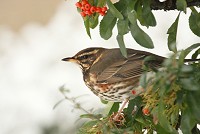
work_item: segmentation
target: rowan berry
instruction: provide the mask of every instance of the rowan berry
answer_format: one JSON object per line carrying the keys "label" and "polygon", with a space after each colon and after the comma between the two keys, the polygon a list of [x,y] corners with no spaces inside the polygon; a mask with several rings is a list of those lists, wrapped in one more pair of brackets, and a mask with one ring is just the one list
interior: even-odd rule
{"label": "rowan berry", "polygon": [[85,10],[90,10],[91,6],[90,4],[85,4],[84,8],[85,6]]}
{"label": "rowan berry", "polygon": [[103,12],[107,11],[107,7],[106,6],[102,8],[101,11]]}
{"label": "rowan berry", "polygon": [[82,6],[83,5],[79,2],[78,1],[75,5],[77,6],[75,7],[81,8]]}
{"label": "rowan berry", "polygon": [[101,12],[99,13],[101,16],[105,16],[105,12]]}
{"label": "rowan berry", "polygon": [[85,11],[85,14],[90,16],[92,13],[89,11]]}
{"label": "rowan berry", "polygon": [[96,9],[93,5],[90,9],[90,12],[93,13],[97,10]]}
{"label": "rowan berry", "polygon": [[82,11],[85,11],[85,7],[83,5],[81,8]]}
{"label": "rowan berry", "polygon": [[86,16],[86,13],[82,12],[80,12],[81,16],[84,17]]}
{"label": "rowan berry", "polygon": [[142,112],[143,112],[144,115],[149,115],[149,109],[147,108],[143,108]]}
{"label": "rowan berry", "polygon": [[100,7],[96,7],[96,12],[99,13],[101,12],[101,8]]}
{"label": "rowan berry", "polygon": [[136,93],[136,91],[134,90],[132,90],[132,94],[135,95]]}
{"label": "rowan berry", "polygon": [[89,4],[88,1],[84,0],[81,2],[82,6],[86,6],[84,5]]}

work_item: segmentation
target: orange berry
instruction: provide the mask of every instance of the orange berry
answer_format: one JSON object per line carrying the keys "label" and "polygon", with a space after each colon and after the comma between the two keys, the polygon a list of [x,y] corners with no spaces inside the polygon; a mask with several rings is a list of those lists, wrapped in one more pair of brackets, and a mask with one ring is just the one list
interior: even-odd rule
{"label": "orange berry", "polygon": [[101,8],[100,7],[96,7],[96,12],[99,13],[101,12]]}
{"label": "orange berry", "polygon": [[105,16],[105,12],[101,12],[99,13],[101,16]]}
{"label": "orange berry", "polygon": [[85,7],[83,5],[81,8],[82,11],[85,11]]}
{"label": "orange berry", "polygon": [[81,8],[82,6],[83,5],[79,2],[78,1],[75,5],[77,6],[75,7]]}
{"label": "orange berry", "polygon": [[136,91],[134,90],[132,90],[132,94],[135,95],[136,93]]}
{"label": "orange berry", "polygon": [[85,10],[90,10],[91,6],[90,4],[85,4],[84,8],[85,6]]}
{"label": "orange berry", "polygon": [[143,112],[144,115],[149,115],[149,113],[150,113],[148,108],[143,108],[142,112]]}
{"label": "orange berry", "polygon": [[97,10],[96,9],[93,5],[90,9],[90,12],[93,13]]}
{"label": "orange berry", "polygon": [[80,12],[81,16],[84,17],[86,16],[86,13],[82,12]]}
{"label": "orange berry", "polygon": [[106,6],[102,8],[101,11],[104,12],[108,10]]}
{"label": "orange berry", "polygon": [[90,16],[92,13],[89,11],[85,11],[85,14]]}
{"label": "orange berry", "polygon": [[89,3],[85,0],[84,0],[81,2],[82,6],[84,6]]}

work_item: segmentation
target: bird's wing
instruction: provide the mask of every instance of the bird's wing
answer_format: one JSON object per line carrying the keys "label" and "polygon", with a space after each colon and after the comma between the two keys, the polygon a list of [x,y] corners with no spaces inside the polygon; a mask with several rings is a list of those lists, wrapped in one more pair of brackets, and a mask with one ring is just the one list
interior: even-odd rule
{"label": "bird's wing", "polygon": [[[97,78],[97,82],[100,83],[111,83],[118,82],[126,80],[131,79],[138,77],[142,76],[141,75],[144,71],[142,68],[144,61],[143,61],[146,56],[149,56],[149,53],[145,54],[139,53],[129,53],[128,58],[125,60],[120,59],[104,69],[101,73],[98,74]],[[158,61],[152,61],[151,63],[150,61],[148,65],[156,68],[160,66],[162,62]]]}

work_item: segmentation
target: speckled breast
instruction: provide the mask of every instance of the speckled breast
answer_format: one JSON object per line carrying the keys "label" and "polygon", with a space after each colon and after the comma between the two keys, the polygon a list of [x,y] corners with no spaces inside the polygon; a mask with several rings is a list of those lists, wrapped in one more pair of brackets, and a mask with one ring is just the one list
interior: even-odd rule
{"label": "speckled breast", "polygon": [[[108,101],[119,102],[123,101],[128,98],[132,99],[133,98],[134,98],[144,90],[141,87],[135,86],[138,85],[138,80],[130,80],[114,83],[98,83],[97,84],[95,75],[90,74],[90,77],[86,77],[84,78],[85,84],[86,84],[88,88],[90,88],[93,93],[102,99]],[[137,85],[136,83],[137,82]]]}

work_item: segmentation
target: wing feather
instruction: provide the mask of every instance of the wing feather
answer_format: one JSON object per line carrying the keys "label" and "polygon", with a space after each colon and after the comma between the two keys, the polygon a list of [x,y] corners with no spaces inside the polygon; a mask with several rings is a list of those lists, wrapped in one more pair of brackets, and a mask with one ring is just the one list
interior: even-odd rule
{"label": "wing feather", "polygon": [[[98,72],[97,79],[97,83],[113,83],[123,81],[130,79],[137,78],[135,77],[140,77],[141,75],[144,71],[142,68],[142,67],[144,63],[144,58],[150,55],[154,56],[158,58],[159,59],[148,63],[149,67],[152,67],[157,68],[161,67],[162,61],[163,63],[164,58],[150,53],[141,51],[137,51],[130,49],[128,49],[128,57],[126,60],[123,56],[121,57],[120,58],[118,54],[118,59],[116,60],[111,64],[110,64],[100,71]],[[113,57],[115,56],[114,53],[113,54],[109,54],[109,57],[114,59]]]}

